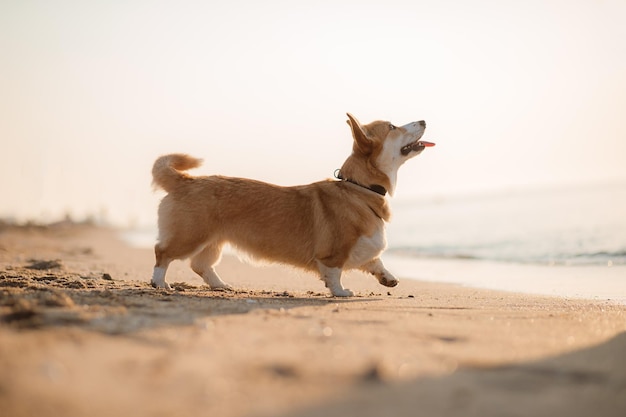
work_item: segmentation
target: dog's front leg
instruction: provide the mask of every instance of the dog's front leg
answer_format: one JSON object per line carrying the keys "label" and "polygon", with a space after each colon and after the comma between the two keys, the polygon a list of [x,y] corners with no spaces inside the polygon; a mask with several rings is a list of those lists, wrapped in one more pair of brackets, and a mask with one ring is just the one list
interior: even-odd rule
{"label": "dog's front leg", "polygon": [[376,277],[380,284],[389,287],[394,287],[398,284],[399,280],[392,275],[384,266],[380,258],[376,258],[360,267],[360,269],[366,272],[370,273]]}
{"label": "dog's front leg", "polygon": [[335,267],[329,267],[325,265],[318,261],[318,266],[321,277],[321,279],[325,282],[325,286],[329,289],[332,295],[338,297],[349,297],[355,295],[351,290],[343,288],[341,283],[341,279],[342,269]]}

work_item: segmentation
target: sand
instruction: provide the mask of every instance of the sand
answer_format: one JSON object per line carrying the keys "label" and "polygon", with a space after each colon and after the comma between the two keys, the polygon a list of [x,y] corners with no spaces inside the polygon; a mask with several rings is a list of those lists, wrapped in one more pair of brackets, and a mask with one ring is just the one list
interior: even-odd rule
{"label": "sand", "polygon": [[234,416],[590,416],[626,416],[626,306],[617,303],[525,295],[406,280],[394,289],[382,288],[372,277],[350,272],[344,282],[359,295],[348,299],[331,298],[317,277],[282,266],[252,266],[226,255],[218,271],[236,291],[210,291],[181,261],[172,265],[168,278],[175,291],[154,290],[149,284],[153,260],[152,251],[127,247],[113,230],[82,225],[62,224],[44,227],[1,227],[0,232],[0,411],[1,416],[185,416],[189,415]]}

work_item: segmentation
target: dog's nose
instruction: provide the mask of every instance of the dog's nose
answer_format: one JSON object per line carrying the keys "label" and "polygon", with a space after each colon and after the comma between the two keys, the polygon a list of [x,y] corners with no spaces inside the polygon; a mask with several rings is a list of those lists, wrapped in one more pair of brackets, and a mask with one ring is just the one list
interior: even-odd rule
{"label": "dog's nose", "polygon": [[421,127],[425,127],[426,126],[426,122],[423,120],[419,121],[418,123]]}

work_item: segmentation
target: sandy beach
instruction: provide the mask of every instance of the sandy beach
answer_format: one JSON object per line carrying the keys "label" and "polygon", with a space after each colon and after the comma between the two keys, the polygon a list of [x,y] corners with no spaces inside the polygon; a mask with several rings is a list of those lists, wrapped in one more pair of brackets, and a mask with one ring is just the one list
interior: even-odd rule
{"label": "sandy beach", "polygon": [[173,263],[168,278],[175,291],[154,290],[149,284],[154,256],[150,250],[132,248],[123,243],[115,230],[83,225],[63,224],[51,226],[0,226],[0,405],[2,416],[157,416],[208,415],[224,417],[385,416],[626,416],[626,306],[606,301],[544,297],[409,280],[389,290],[362,273],[349,273],[344,281],[358,296],[347,299],[331,298],[317,277],[282,266],[252,266],[227,255],[217,269],[235,291],[212,291],[182,262]]}

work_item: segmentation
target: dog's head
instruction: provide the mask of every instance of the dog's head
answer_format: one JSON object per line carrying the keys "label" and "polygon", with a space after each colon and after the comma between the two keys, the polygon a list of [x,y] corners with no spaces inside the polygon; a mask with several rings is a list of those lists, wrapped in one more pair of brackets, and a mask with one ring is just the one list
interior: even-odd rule
{"label": "dog's head", "polygon": [[434,146],[434,143],[420,140],[425,131],[426,122],[422,121],[409,123],[403,126],[398,126],[386,121],[375,121],[363,126],[355,117],[348,113],[348,123],[351,128],[354,140],[353,145],[353,153],[343,166],[341,170],[343,176],[363,184],[381,184],[392,196],[395,190],[398,169],[406,161],[419,154],[427,147]]}

